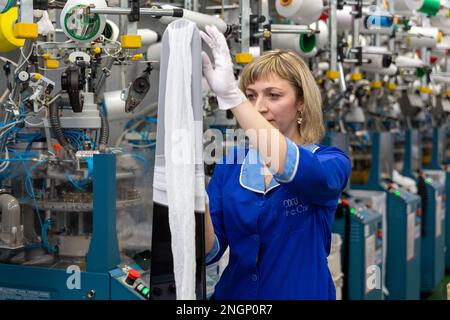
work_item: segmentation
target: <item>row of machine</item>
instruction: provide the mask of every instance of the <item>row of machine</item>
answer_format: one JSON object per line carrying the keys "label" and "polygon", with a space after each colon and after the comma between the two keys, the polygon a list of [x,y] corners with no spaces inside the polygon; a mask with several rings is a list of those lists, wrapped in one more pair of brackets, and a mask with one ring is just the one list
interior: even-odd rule
{"label": "row of machine", "polygon": [[[344,299],[418,299],[436,289],[450,264],[450,219],[446,219],[450,196],[450,136],[450,62],[450,3],[446,0],[307,0],[172,1],[160,2],[132,0],[51,0],[0,0],[0,245],[0,299],[134,299],[176,299],[168,208],[152,200],[158,117],[158,94],[161,65],[162,39],[167,25],[179,19],[193,20],[201,31],[208,25],[214,25],[226,36],[232,55],[237,78],[246,64],[270,49],[290,49],[307,61],[321,90],[327,134],[322,144],[339,146],[352,160],[352,176],[337,209],[333,230],[341,239],[337,273],[332,272],[336,287]],[[201,212],[196,212],[196,297],[203,300],[210,295],[226,262],[207,268],[204,262],[204,220]],[[201,98],[204,129],[218,129],[225,135],[238,125],[231,113],[218,110],[216,96],[205,87]],[[205,173],[210,175],[214,167],[207,165]],[[224,150],[233,146],[232,142],[223,145]]]}

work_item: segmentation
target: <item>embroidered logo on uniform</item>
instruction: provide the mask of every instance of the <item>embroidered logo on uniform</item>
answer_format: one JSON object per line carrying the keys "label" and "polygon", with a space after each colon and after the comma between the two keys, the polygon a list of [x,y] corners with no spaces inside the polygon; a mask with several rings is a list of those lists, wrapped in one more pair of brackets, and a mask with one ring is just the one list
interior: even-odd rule
{"label": "embroidered logo on uniform", "polygon": [[287,217],[288,216],[292,216],[300,214],[305,212],[309,209],[309,205],[305,205],[299,202],[297,197],[293,198],[283,200],[283,205],[285,209],[284,215]]}

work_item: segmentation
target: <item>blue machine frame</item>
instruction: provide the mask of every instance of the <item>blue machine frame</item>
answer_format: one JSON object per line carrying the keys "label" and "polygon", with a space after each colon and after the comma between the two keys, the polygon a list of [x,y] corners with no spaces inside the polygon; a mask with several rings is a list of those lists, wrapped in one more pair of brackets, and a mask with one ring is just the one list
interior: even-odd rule
{"label": "blue machine frame", "polygon": [[[382,215],[374,210],[359,207],[350,200],[350,210],[354,210],[350,217],[350,227],[348,243],[349,243],[349,257],[348,274],[344,275],[347,279],[348,289],[348,299],[353,300],[382,300],[382,285],[381,281],[382,267],[382,241],[380,231],[382,224]],[[345,218],[335,220],[333,227],[333,231],[341,235],[343,241],[346,241]],[[376,287],[369,288],[368,283],[374,275],[376,278]],[[374,270],[369,269],[368,263],[374,263],[378,268]],[[374,255],[375,261],[369,262],[366,258]],[[368,247],[373,245],[375,246],[371,248]],[[368,252],[372,250],[376,250],[373,252]]]}
{"label": "blue machine frame", "polygon": [[[427,201],[426,209],[423,213],[422,224],[425,224],[422,228],[421,253],[421,291],[425,293],[430,293],[437,287],[444,276],[445,272],[444,257],[445,233],[443,220],[441,218],[441,230],[440,234],[436,234],[439,221],[436,220],[436,211],[438,208],[437,200],[444,195],[444,187],[440,182],[430,179],[425,179],[426,199],[432,201]],[[406,133],[406,143],[405,158],[410,160],[404,166],[403,174],[418,181],[418,177],[414,174],[412,165],[414,141],[413,135],[420,134],[415,130],[408,130]],[[433,148],[433,160],[429,169],[437,165],[437,152],[434,150],[438,148]]]}
{"label": "blue machine frame", "polygon": [[[95,154],[94,159],[94,170],[93,227],[92,236],[86,260],[86,270],[80,273],[79,288],[70,289],[68,282],[73,273],[62,269],[6,264],[0,264],[0,299],[29,300],[72,300],[95,299],[99,300],[120,299],[145,299],[123,282],[126,275],[119,266],[120,260],[116,227],[116,159],[114,154]],[[138,266],[133,265],[132,267],[139,270]]]}
{"label": "blue machine frame", "polygon": [[[350,192],[350,200],[351,206],[350,210],[354,210],[350,218],[350,226],[348,243],[349,249],[349,261],[348,270],[344,270],[347,286],[347,298],[351,300],[382,300],[382,287],[367,290],[367,279],[369,275],[367,274],[366,257],[371,254],[367,250],[366,244],[369,238],[373,235],[376,237],[375,248],[376,257],[375,262],[381,277],[383,261],[382,260],[382,241],[377,231],[381,228],[382,220],[382,215],[376,211],[358,206],[355,202]],[[343,133],[329,132],[325,137],[323,143],[327,145],[338,147],[345,152],[350,151],[350,144],[348,135]],[[345,217],[335,219],[333,226],[333,232],[339,233],[344,243],[346,242]],[[346,191],[350,190],[350,183],[347,184]]]}
{"label": "blue machine frame", "polygon": [[[409,192],[405,188],[394,189],[381,182],[382,150],[382,139],[386,139],[391,147],[391,151],[393,151],[393,142],[391,133],[387,132],[371,132],[372,150],[372,166],[370,171],[369,180],[367,185],[351,185],[355,189],[381,191],[386,192],[387,251],[386,272],[386,286],[389,293],[386,299],[416,299],[420,298],[420,263],[421,255],[420,240],[415,237],[413,242],[414,246],[413,252],[409,254],[410,259],[407,261],[408,253],[406,244],[411,233],[411,225],[408,230],[408,216],[417,210],[420,205],[420,197]],[[414,220],[414,231],[420,224],[420,217]],[[386,156],[393,156],[392,152]]]}

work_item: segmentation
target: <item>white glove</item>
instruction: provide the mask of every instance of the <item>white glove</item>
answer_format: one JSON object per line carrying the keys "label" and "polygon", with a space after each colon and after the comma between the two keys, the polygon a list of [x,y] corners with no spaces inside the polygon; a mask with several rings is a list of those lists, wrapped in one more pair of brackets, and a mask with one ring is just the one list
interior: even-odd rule
{"label": "white glove", "polygon": [[203,65],[203,73],[212,91],[216,94],[220,110],[228,110],[240,104],[245,101],[245,97],[239,89],[233,73],[233,65],[228,47],[224,35],[214,26],[206,26],[205,29],[207,33],[200,31],[201,36],[211,49],[215,63],[215,67],[214,69],[208,55],[204,52],[202,52]]}

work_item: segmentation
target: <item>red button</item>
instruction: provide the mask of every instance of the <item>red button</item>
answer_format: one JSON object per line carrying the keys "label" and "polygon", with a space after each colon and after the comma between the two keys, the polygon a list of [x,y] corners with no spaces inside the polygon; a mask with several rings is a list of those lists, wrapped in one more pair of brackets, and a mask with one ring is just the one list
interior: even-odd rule
{"label": "red button", "polygon": [[129,278],[134,281],[138,279],[140,276],[139,272],[133,269],[131,269],[128,274],[128,278]]}
{"label": "red button", "polygon": [[342,199],[341,203],[342,203],[343,206],[348,206],[349,205],[349,201],[346,199]]}

